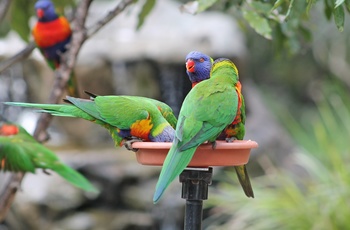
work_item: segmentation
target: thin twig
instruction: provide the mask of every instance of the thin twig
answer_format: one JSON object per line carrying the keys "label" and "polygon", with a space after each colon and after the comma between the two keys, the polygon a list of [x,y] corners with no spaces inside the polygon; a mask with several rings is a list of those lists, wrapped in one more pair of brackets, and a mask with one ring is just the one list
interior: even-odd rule
{"label": "thin twig", "polygon": [[24,176],[24,173],[13,173],[15,174],[11,174],[11,175],[4,186],[5,188],[4,192],[1,194],[0,201],[0,223],[5,217],[7,212],[11,206],[12,203],[15,197],[15,195],[20,186],[20,184]]}
{"label": "thin twig", "polygon": [[90,37],[96,33],[105,25],[113,19],[122,12],[128,6],[135,2],[134,0],[126,0],[121,2],[120,2],[114,9],[109,12],[108,13],[105,17],[100,20],[95,24],[89,28],[87,33],[87,37]]}
{"label": "thin twig", "polygon": [[11,1],[12,0],[2,0],[0,3],[0,25],[2,21],[5,18],[6,14],[8,11]]}
{"label": "thin twig", "polygon": [[12,57],[0,63],[0,73],[1,73],[12,66],[13,64],[17,63],[22,60],[26,59],[31,53],[34,49],[36,47],[34,42],[31,42],[22,50]]}

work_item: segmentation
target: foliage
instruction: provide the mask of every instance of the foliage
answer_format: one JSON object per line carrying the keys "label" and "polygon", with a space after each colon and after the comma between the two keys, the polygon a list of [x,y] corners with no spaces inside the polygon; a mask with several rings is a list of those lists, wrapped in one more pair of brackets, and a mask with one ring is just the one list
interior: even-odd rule
{"label": "foliage", "polygon": [[[298,53],[301,49],[300,43],[311,40],[311,30],[313,27],[309,20],[312,7],[323,4],[323,15],[329,20],[333,20],[339,31],[343,31],[346,16],[350,11],[350,0],[307,0],[303,1],[289,0],[252,0],[248,1],[238,0],[199,0],[197,1],[189,1],[181,7],[181,10],[195,14],[212,9],[222,11],[232,15],[238,19],[243,27],[247,24],[263,37],[267,39],[272,39],[280,46],[279,49],[283,48],[287,48],[293,53]],[[36,0],[13,0],[10,11],[7,18],[7,22],[0,26],[0,31],[1,35],[6,34],[11,27],[14,30],[26,41],[29,39],[30,29],[28,21],[34,14],[33,6]],[[136,30],[140,28],[156,3],[156,0],[144,0],[142,8],[139,14],[137,27]],[[64,13],[65,8],[75,6],[76,0],[53,0],[60,13]]]}
{"label": "foliage", "polygon": [[[350,219],[346,217],[350,215],[349,203],[350,199],[350,181],[348,139],[350,135],[350,95],[345,88],[329,81],[322,91],[323,97],[316,102],[317,110],[313,112],[306,111],[306,115],[301,109],[301,116],[305,115],[304,119],[296,119],[288,112],[282,113],[280,118],[300,148],[294,155],[293,159],[295,163],[293,172],[267,164],[265,164],[266,175],[253,179],[253,185],[256,195],[255,200],[244,198],[238,185],[226,182],[222,182],[216,194],[211,196],[207,203],[214,208],[212,216],[205,222],[214,229],[266,229],[346,229],[350,224]],[[222,225],[219,216],[231,214],[230,220]],[[227,177],[235,177],[233,170]]]}
{"label": "foliage", "polygon": [[281,46],[278,48],[287,48],[294,53],[300,51],[300,43],[304,41],[310,41],[311,37],[313,25],[309,22],[311,10],[316,4],[323,4],[324,10],[324,16],[329,20],[333,19],[339,31],[344,31],[345,16],[345,10],[350,13],[350,0],[308,0],[304,1],[296,0],[252,0],[248,1],[238,0],[233,1],[229,0],[200,0],[196,1],[190,1],[184,5],[190,6],[188,12],[193,13],[199,13],[205,10],[212,9],[224,11],[232,15],[241,21],[241,25],[249,24],[256,32],[267,39],[272,39]]}
{"label": "foliage", "polygon": [[139,21],[138,19],[137,29],[140,29],[143,24],[145,19],[154,7],[154,6],[156,2],[156,0],[146,0],[139,15]]}

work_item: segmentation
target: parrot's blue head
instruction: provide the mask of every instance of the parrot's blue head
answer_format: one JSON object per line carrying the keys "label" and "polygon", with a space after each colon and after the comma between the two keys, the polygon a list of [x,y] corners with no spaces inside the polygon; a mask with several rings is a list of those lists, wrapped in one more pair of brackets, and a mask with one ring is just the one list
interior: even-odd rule
{"label": "parrot's blue head", "polygon": [[191,51],[186,57],[186,71],[188,75],[193,87],[198,83],[204,80],[206,80],[210,78],[210,73],[212,65],[212,59],[207,55],[197,51]]}
{"label": "parrot's blue head", "polygon": [[51,0],[40,0],[38,1],[37,1],[34,7],[36,11],[36,14],[40,22],[47,22],[52,21],[58,18],[58,15],[56,14],[54,6]]}

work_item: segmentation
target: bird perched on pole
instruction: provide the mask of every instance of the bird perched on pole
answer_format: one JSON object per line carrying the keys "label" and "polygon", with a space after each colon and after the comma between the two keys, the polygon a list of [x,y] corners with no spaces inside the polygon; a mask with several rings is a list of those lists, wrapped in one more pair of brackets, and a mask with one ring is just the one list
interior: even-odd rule
{"label": "bird perched on pole", "polygon": [[[34,41],[50,67],[54,70],[60,66],[61,62],[61,55],[66,52],[71,41],[72,36],[72,32],[68,20],[63,16],[57,14],[55,10],[54,5],[51,0],[38,0],[35,5],[35,9],[38,20],[34,26],[32,30],[32,34],[34,38]],[[67,83],[67,91],[69,95],[78,97],[79,94],[76,77],[73,70]]]}
{"label": "bird perched on pole", "polygon": [[[186,71],[191,82],[193,87],[201,81],[206,80],[210,78],[210,72],[212,65],[213,59],[207,55],[202,53],[198,51],[191,51],[186,57]],[[245,121],[246,119],[244,98],[241,89],[241,84],[239,80],[235,86],[238,95],[239,103],[237,113],[235,118],[233,122],[227,126],[217,139],[220,140],[225,140],[231,142],[235,139],[239,140],[243,140],[245,133]],[[242,187],[247,197],[254,197],[253,191],[246,167],[246,165],[242,165],[240,166],[234,166],[237,176]],[[235,65],[234,67],[238,78],[238,70]]]}
{"label": "bird perched on pole", "polygon": [[153,199],[156,204],[170,183],[184,170],[191,160],[198,146],[207,141],[211,143],[215,146],[215,141],[225,127],[233,121],[237,113],[239,99],[235,86],[238,81],[238,77],[235,66],[229,59],[218,59],[213,64],[211,71],[211,77],[207,80],[201,82],[192,88],[184,100],[180,110],[173,143],[166,157],[157,184]]}

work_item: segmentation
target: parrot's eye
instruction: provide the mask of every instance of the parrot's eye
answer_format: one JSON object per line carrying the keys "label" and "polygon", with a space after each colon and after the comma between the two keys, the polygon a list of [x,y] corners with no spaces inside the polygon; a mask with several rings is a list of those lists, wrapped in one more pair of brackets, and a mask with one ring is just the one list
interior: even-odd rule
{"label": "parrot's eye", "polygon": [[199,60],[200,62],[204,62],[204,58],[200,58]]}

